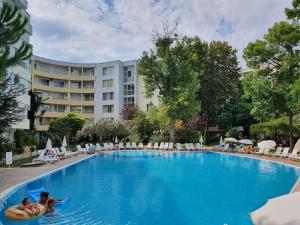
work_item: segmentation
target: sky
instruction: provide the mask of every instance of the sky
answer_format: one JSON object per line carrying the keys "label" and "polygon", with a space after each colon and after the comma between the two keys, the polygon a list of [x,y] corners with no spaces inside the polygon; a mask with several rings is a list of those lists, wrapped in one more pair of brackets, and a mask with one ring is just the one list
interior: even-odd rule
{"label": "sky", "polygon": [[31,39],[35,55],[57,60],[72,62],[101,62],[115,60],[127,60],[138,59],[144,50],[149,50],[152,46],[152,34],[154,30],[161,30],[165,21],[172,23],[179,20],[178,33],[183,36],[198,36],[205,41],[218,40],[227,41],[234,47],[238,49],[238,56],[242,67],[246,68],[242,59],[242,52],[249,42],[261,38],[274,23],[285,19],[284,8],[291,4],[291,0],[29,0],[29,11],[33,28],[33,35]]}

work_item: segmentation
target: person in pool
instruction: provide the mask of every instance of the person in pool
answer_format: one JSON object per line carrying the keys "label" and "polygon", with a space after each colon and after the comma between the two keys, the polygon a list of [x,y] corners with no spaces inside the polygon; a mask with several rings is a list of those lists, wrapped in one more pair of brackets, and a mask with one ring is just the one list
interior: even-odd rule
{"label": "person in pool", "polygon": [[48,204],[48,201],[51,200],[55,201],[54,202],[54,204],[59,202],[62,200],[57,200],[52,198],[49,196],[49,192],[41,192],[40,194],[40,198],[39,203],[45,206],[49,205]]}
{"label": "person in pool", "polygon": [[54,211],[55,200],[53,199],[49,199],[47,203],[46,209],[46,213],[53,213]]}
{"label": "person in pool", "polygon": [[27,197],[22,200],[22,204],[16,208],[19,210],[21,210],[25,212],[32,217],[35,216],[37,216],[40,212],[39,208],[35,205],[37,204],[31,204],[30,200]]}

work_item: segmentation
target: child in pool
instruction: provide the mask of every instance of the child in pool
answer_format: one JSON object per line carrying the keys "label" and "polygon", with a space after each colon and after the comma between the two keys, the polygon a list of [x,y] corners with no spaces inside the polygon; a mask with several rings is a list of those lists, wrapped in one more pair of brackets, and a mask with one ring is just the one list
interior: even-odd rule
{"label": "child in pool", "polygon": [[31,216],[37,216],[40,212],[39,208],[34,204],[31,204],[30,200],[27,197],[22,200],[22,204],[16,208],[19,210],[21,210],[25,212]]}
{"label": "child in pool", "polygon": [[54,201],[54,205],[55,204],[61,201],[62,200],[57,200],[52,198],[49,196],[49,192],[41,192],[40,194],[40,198],[39,203],[45,206],[47,206],[49,200],[53,200]]}
{"label": "child in pool", "polygon": [[53,199],[49,199],[47,203],[46,209],[46,213],[53,213],[54,211],[55,200]]}

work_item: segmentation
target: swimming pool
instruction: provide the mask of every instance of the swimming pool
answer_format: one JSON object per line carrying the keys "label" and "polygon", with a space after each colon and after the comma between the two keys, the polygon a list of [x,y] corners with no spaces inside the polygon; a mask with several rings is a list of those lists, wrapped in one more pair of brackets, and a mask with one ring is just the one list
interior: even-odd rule
{"label": "swimming pool", "polygon": [[35,221],[27,222],[14,222],[6,220],[3,209],[0,214],[0,221],[5,224],[84,224],[121,225],[125,224],[136,225],[146,225],[150,224],[163,225],[169,224],[176,225],[221,225],[225,224],[232,225],[244,225],[251,224],[249,213],[261,206],[270,198],[288,193],[296,181],[299,175],[299,170],[281,164],[224,154],[210,153],[160,153],[156,151],[131,151],[127,152],[116,152],[111,155],[106,155],[102,157],[95,156],[66,168],[31,182],[19,188],[6,198],[9,205],[17,205],[26,194],[27,190],[44,187],[56,198],[71,196],[69,203],[51,215],[45,216]]}

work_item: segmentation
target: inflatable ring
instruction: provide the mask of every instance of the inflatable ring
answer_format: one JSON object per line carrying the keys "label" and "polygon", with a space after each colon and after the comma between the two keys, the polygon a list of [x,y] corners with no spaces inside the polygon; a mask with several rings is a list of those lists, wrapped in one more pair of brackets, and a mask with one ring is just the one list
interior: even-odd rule
{"label": "inflatable ring", "polygon": [[35,219],[45,214],[46,210],[46,207],[40,204],[36,204],[40,211],[40,213],[36,216],[31,216],[27,213],[21,210],[19,210],[17,209],[18,205],[17,206],[13,206],[6,210],[5,214],[7,218],[12,219],[10,220],[15,220],[19,221],[24,220],[30,220]]}

